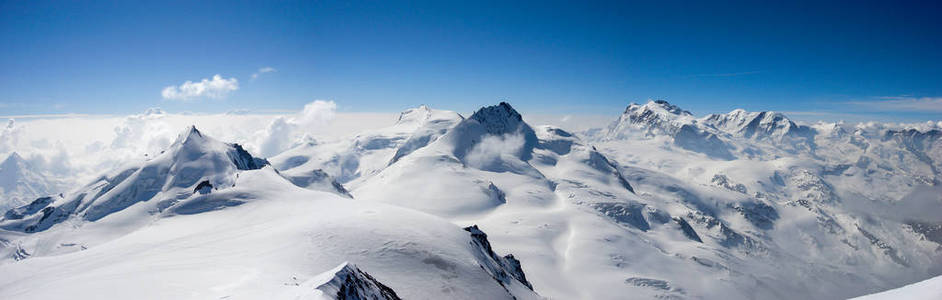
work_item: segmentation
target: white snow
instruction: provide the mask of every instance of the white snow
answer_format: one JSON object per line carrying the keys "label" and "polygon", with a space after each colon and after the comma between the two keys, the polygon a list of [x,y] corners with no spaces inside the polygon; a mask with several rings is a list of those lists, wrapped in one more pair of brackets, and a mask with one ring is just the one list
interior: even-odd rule
{"label": "white snow", "polygon": [[853,299],[857,300],[885,300],[912,299],[942,299],[942,276],[939,276],[902,287],[882,292],[856,298]]}
{"label": "white snow", "polygon": [[[303,299],[331,298],[346,277],[364,284],[363,295],[379,295],[383,284],[403,298],[481,298],[622,299],[626,297],[680,299],[840,299],[886,290],[942,274],[942,218],[937,213],[942,204],[942,132],[931,128],[905,129],[884,124],[796,123],[782,113],[737,111],[700,118],[663,100],[631,105],[604,131],[570,132],[556,126],[532,126],[507,103],[486,107],[467,117],[423,106],[405,111],[390,127],[365,131],[345,139],[311,139],[265,161],[190,128],[160,155],[125,165],[72,192],[17,208],[0,222],[0,298],[98,297],[106,289],[110,298],[265,298],[274,295]],[[487,244],[471,237],[478,229],[487,235]]]}

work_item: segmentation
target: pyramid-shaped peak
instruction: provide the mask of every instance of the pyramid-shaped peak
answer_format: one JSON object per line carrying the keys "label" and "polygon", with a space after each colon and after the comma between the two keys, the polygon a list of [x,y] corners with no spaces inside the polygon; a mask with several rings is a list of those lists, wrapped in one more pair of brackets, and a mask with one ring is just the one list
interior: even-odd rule
{"label": "pyramid-shaped peak", "polygon": [[191,143],[195,141],[201,141],[205,139],[203,134],[194,126],[196,125],[189,125],[185,130],[180,133],[174,143],[175,144],[186,144]]}
{"label": "pyramid-shaped peak", "polygon": [[376,280],[375,278],[358,268],[356,265],[345,262],[339,266],[330,271],[320,275],[312,280],[324,282],[315,287],[327,295],[338,295],[338,299],[364,299],[395,300],[402,299],[392,289]]}
{"label": "pyramid-shaped peak", "polygon": [[484,107],[476,111],[469,119],[476,121],[485,127],[488,133],[495,134],[503,134],[515,131],[524,123],[521,115],[509,104],[505,102],[502,102],[497,105]]}
{"label": "pyramid-shaped peak", "polygon": [[185,129],[184,133],[188,135],[188,136],[195,135],[201,137],[202,137],[202,135],[200,131],[194,126],[196,125],[190,125]]}
{"label": "pyramid-shaped peak", "polygon": [[13,152],[8,155],[8,156],[4,161],[4,163],[9,162],[23,161],[24,160],[17,152]]}
{"label": "pyramid-shaped peak", "polygon": [[11,170],[18,169],[22,166],[26,165],[27,161],[21,156],[16,152],[12,152],[0,165],[0,170]]}
{"label": "pyramid-shaped peak", "polygon": [[501,102],[497,105],[483,107],[476,111],[470,118],[478,121],[482,123],[509,121],[518,122],[522,121],[522,116],[509,104],[505,102]]}
{"label": "pyramid-shaped peak", "polygon": [[470,118],[479,120],[486,117],[491,116],[507,116],[519,120],[523,118],[509,103],[505,102],[501,102],[497,105],[483,107],[474,113]]}

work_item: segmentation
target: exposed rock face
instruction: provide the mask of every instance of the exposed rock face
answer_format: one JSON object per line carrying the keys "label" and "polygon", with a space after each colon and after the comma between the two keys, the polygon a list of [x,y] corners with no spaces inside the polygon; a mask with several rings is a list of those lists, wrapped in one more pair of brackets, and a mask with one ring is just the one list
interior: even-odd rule
{"label": "exposed rock face", "polygon": [[779,217],[778,212],[770,205],[760,202],[743,202],[732,205],[732,208],[739,212],[744,218],[758,228],[766,230],[773,228],[775,222]]}
{"label": "exposed rock face", "polygon": [[493,106],[484,107],[475,112],[469,119],[476,121],[484,127],[487,133],[498,135],[516,132],[524,123],[521,115],[506,102],[502,102],[497,105]]}
{"label": "exposed rock face", "polygon": [[270,164],[267,160],[260,158],[254,157],[245,150],[243,149],[241,145],[233,143],[235,144],[231,144],[233,149],[229,154],[230,158],[239,170],[254,170],[259,169]]}
{"label": "exposed rock face", "polygon": [[27,205],[22,206],[10,209],[4,214],[3,219],[8,220],[12,220],[21,219],[25,216],[33,214],[44,208],[54,201],[53,197],[42,197],[38,198]]}
{"label": "exposed rock face", "polygon": [[213,188],[213,187],[208,180],[206,180],[199,183],[194,190],[194,193],[207,194],[211,192]]}
{"label": "exposed rock face", "polygon": [[493,251],[485,233],[478,228],[477,224],[463,229],[471,233],[471,242],[474,247],[478,248],[483,259],[481,259],[482,268],[488,271],[494,279],[503,286],[513,285],[513,281],[519,282],[532,291],[532,286],[527,280],[520,263],[512,254],[500,257]]}
{"label": "exposed rock face", "polygon": [[672,219],[679,225],[681,230],[688,239],[698,242],[702,243],[702,240],[696,232],[686,220],[680,217],[676,217]]}
{"label": "exposed rock face", "polygon": [[332,276],[328,281],[315,287],[331,299],[342,300],[396,300],[401,299],[392,289],[378,281],[369,274],[361,270],[356,266],[348,263],[344,263],[333,270],[329,272]]}

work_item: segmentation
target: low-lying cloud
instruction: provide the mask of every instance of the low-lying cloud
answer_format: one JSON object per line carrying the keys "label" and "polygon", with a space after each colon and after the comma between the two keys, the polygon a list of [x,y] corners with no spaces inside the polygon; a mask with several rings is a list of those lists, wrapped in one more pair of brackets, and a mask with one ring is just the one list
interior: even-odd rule
{"label": "low-lying cloud", "polygon": [[846,103],[870,110],[904,112],[919,112],[938,113],[942,112],[942,97],[909,97],[902,96],[898,97],[882,97],[877,100],[869,101],[852,101]]}
{"label": "low-lying cloud", "polygon": [[524,136],[519,134],[509,134],[507,135],[489,135],[484,137],[479,143],[474,146],[464,159],[466,163],[470,166],[485,170],[492,170],[499,169],[501,162],[504,158],[511,159],[514,157],[519,157],[520,153],[524,147],[526,141]]}
{"label": "low-lying cloud", "polygon": [[336,111],[336,103],[329,101],[318,100],[313,102],[306,104],[300,113],[294,115],[284,116],[280,116],[272,120],[262,134],[259,143],[259,153],[263,156],[273,156],[289,148],[302,141],[304,136],[311,133],[324,126],[334,118]]}
{"label": "low-lying cloud", "polygon": [[[390,125],[395,121],[394,114],[375,116],[345,115],[339,124],[334,124],[337,105],[332,101],[312,101],[295,113],[279,114],[244,113],[240,114],[181,114],[167,113],[159,109],[149,109],[143,113],[124,116],[67,116],[52,118],[0,119],[0,161],[14,152],[27,159],[37,171],[46,174],[48,178],[61,178],[62,183],[56,186],[67,187],[84,184],[101,174],[129,162],[153,158],[165,150],[188,125],[195,125],[204,133],[220,141],[241,144],[254,155],[269,157],[279,153],[299,143],[313,139],[327,140],[368,128],[376,128]],[[61,128],[71,128],[67,132]]]}

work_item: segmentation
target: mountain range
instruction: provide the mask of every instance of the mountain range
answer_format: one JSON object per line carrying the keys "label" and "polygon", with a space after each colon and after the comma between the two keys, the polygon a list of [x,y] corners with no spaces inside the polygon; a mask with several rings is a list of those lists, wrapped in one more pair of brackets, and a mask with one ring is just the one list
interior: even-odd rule
{"label": "mountain range", "polygon": [[[402,112],[396,123],[334,142],[309,141],[268,159],[258,158],[239,145],[218,141],[190,126],[162,154],[109,171],[93,182],[56,196],[49,189],[29,188],[29,200],[11,202],[0,224],[0,298],[99,298],[104,290],[109,298],[266,298],[337,299],[484,298],[621,299],[625,297],[675,299],[833,299],[859,296],[942,275],[942,188],[942,131],[876,128],[838,123],[799,124],[781,113],[736,111],[701,117],[661,100],[631,105],[607,129],[575,132],[553,126],[531,126],[508,102],[481,108],[469,116],[422,106]],[[0,184],[12,180],[42,187],[43,178],[29,174],[14,155],[0,166]]]}

